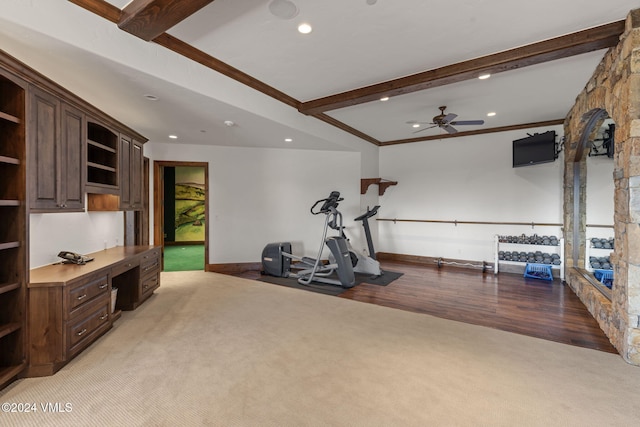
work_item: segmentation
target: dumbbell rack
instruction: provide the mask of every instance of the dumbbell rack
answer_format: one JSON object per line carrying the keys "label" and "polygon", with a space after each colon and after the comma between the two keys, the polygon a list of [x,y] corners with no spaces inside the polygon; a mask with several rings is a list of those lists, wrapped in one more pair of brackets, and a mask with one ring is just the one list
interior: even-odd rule
{"label": "dumbbell rack", "polygon": [[500,265],[522,266],[523,273],[526,266],[527,262],[515,261],[499,260],[499,251],[504,249],[511,251],[519,249],[523,251],[526,249],[530,251],[536,251],[544,247],[547,251],[557,253],[560,258],[560,265],[550,265],[553,270],[558,270],[558,276],[563,282],[565,277],[564,272],[564,238],[558,238],[558,245],[549,245],[521,243],[500,242],[498,234],[495,237],[494,270],[494,274],[497,274],[500,270]]}
{"label": "dumbbell rack", "polygon": [[602,257],[609,257],[612,252],[614,252],[614,248],[610,247],[611,248],[599,248],[594,246],[588,238],[587,244],[585,246],[585,269],[590,272],[592,272],[595,270],[591,267],[590,258],[591,256]]}

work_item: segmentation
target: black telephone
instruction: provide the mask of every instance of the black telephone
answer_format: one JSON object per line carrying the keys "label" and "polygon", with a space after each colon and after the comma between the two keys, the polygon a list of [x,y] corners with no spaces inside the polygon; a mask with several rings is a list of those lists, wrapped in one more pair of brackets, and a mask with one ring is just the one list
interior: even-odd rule
{"label": "black telephone", "polygon": [[71,263],[81,265],[86,264],[86,262],[92,261],[93,258],[69,251],[61,251],[57,256],[63,259],[62,263]]}

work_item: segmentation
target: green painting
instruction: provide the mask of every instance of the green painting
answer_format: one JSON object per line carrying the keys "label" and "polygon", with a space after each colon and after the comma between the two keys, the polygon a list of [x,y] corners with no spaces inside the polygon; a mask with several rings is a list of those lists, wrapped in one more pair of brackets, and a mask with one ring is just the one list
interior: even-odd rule
{"label": "green painting", "polygon": [[175,189],[175,241],[205,241],[205,193],[204,168],[198,167],[175,167],[176,180]]}

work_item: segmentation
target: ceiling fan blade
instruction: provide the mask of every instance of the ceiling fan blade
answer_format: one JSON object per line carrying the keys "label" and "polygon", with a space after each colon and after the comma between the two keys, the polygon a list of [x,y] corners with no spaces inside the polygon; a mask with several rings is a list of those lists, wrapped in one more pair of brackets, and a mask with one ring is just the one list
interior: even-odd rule
{"label": "ceiling fan blade", "polygon": [[432,126],[431,126],[423,128],[413,132],[414,134],[419,132],[423,132],[422,131],[436,127],[436,125]]}
{"label": "ceiling fan blade", "polygon": [[448,124],[445,125],[440,127],[443,129],[447,132],[451,134],[454,134],[458,132],[457,130]]}
{"label": "ceiling fan blade", "polygon": [[458,121],[450,122],[451,125],[480,125],[484,124],[484,120],[467,120],[465,121]]}
{"label": "ceiling fan blade", "polygon": [[450,113],[448,114],[442,118],[442,122],[444,123],[448,123],[450,122],[457,117],[457,115],[452,113]]}

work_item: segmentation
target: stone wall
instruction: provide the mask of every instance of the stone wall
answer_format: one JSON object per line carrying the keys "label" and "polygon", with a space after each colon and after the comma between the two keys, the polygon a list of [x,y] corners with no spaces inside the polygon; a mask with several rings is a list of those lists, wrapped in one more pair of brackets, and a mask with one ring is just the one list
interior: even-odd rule
{"label": "stone wall", "polygon": [[[617,46],[607,52],[565,120],[564,222],[566,263],[564,268],[566,281],[580,298],[624,359],[630,363],[640,366],[640,9],[635,9],[627,16],[625,30]],[[597,129],[607,115],[616,123],[614,166],[614,227],[615,249],[611,256],[615,280],[610,299],[595,287],[581,268],[584,264],[586,237],[586,160],[588,136]]]}

